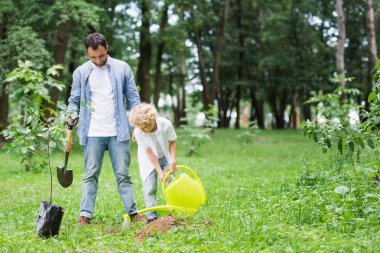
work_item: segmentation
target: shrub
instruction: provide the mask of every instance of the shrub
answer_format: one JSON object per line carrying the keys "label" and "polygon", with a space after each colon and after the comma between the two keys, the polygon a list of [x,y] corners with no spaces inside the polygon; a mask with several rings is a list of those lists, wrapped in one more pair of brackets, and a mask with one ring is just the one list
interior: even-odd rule
{"label": "shrub", "polygon": [[48,134],[50,133],[50,147],[54,148],[62,144],[63,136],[65,127],[63,123],[64,119],[60,117],[56,119],[45,119],[42,113],[45,108],[42,105],[44,100],[50,102],[49,90],[52,86],[62,90],[62,84],[53,78],[58,75],[58,70],[61,66],[54,66],[48,69],[46,74],[34,69],[34,64],[29,61],[24,62],[19,62],[19,67],[12,71],[7,77],[5,81],[9,83],[8,88],[10,96],[10,100],[17,108],[18,115],[13,118],[11,124],[3,132],[4,137],[12,142],[5,144],[5,150],[16,152],[20,155],[21,163],[25,163],[25,167],[26,171],[37,170],[38,168],[45,167],[46,163],[38,160],[38,158],[46,154]]}

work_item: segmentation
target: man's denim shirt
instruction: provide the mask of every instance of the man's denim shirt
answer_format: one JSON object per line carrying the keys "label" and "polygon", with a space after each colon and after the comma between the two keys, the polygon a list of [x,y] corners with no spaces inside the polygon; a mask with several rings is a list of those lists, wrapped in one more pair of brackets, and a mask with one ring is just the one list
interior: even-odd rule
{"label": "man's denim shirt", "polygon": [[[140,98],[135,84],[133,72],[129,65],[122,61],[112,58],[108,55],[107,63],[108,71],[114,97],[115,115],[116,120],[117,140],[122,141],[128,140],[130,136],[130,128],[126,108],[127,103],[129,110],[140,103]],[[89,77],[94,67],[90,60],[76,69],[73,74],[73,81],[67,112],[71,114],[75,112],[79,114],[79,125],[77,133],[80,145],[86,145],[91,115],[91,95],[89,83]]]}

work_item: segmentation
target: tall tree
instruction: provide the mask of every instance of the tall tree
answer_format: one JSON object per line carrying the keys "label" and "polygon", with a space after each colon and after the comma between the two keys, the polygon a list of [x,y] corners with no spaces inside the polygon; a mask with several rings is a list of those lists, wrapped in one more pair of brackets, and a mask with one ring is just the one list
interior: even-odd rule
{"label": "tall tree", "polygon": [[206,112],[208,109],[208,107],[211,102],[210,96],[210,92],[209,83],[207,79],[206,67],[205,60],[203,54],[204,54],[202,45],[201,36],[202,38],[200,26],[202,26],[202,23],[200,23],[196,11],[194,7],[192,7],[191,12],[191,23],[190,28],[193,34],[193,39],[196,46],[198,59],[197,60],[198,67],[200,80],[202,87],[203,108]]}
{"label": "tall tree", "polygon": [[378,58],[377,51],[376,35],[375,22],[375,17],[374,13],[373,0],[366,0],[366,24],[368,35],[368,39],[369,61],[369,75],[368,86],[366,90],[366,97],[365,95],[366,103],[366,108],[368,108],[368,96],[371,91],[372,87],[372,72],[376,66]]}
{"label": "tall tree", "polygon": [[228,17],[229,7],[229,0],[225,0],[224,3],[223,7],[222,16],[220,20],[218,35],[217,35],[216,39],[214,55],[213,72],[211,82],[211,90],[210,101],[208,102],[212,103],[217,99],[219,86],[219,78],[220,73],[219,71],[220,65],[223,46]]}
{"label": "tall tree", "polygon": [[141,15],[142,23],[141,21],[140,40],[140,54],[138,67],[137,74],[137,83],[140,87],[140,96],[142,101],[149,103],[150,101],[150,71],[152,48],[150,36],[150,20],[149,5],[148,0],[141,0]]}
{"label": "tall tree", "polygon": [[[9,56],[4,56],[1,48],[0,72],[0,132],[5,129],[8,125],[9,100],[9,95],[7,91],[7,86],[5,82],[4,83],[5,78],[10,66],[7,67],[5,64],[7,62],[5,58]],[[11,26],[14,21],[12,20],[15,15],[10,15],[17,13],[17,8],[15,7],[13,2],[9,0],[2,1],[0,12],[0,49],[4,42],[8,36],[8,32]],[[0,141],[2,136],[0,135]]]}
{"label": "tall tree", "polygon": [[160,25],[160,31],[158,47],[156,57],[156,73],[154,83],[154,104],[158,109],[158,103],[160,95],[162,78],[162,73],[161,69],[162,57],[164,52],[165,44],[165,32],[168,21],[168,10],[169,6],[166,2],[162,11],[162,15]]}
{"label": "tall tree", "polygon": [[343,0],[336,0],[336,9],[338,17],[337,16],[338,22],[338,35],[337,40],[336,51],[335,55],[336,61],[337,72],[341,79],[341,85],[345,87],[345,68],[344,55],[345,51],[346,31],[346,20],[343,5]]}
{"label": "tall tree", "polygon": [[0,121],[0,130],[4,129],[8,126],[9,104],[8,85],[4,82],[5,76],[13,70],[17,65],[18,60],[23,61],[29,60],[35,63],[37,69],[42,69],[52,61],[48,51],[46,49],[45,42],[32,28],[28,26],[24,27],[13,25],[9,29],[0,44],[0,73],[1,71],[0,88],[0,112],[1,116]]}
{"label": "tall tree", "polygon": [[377,48],[376,38],[375,19],[373,3],[373,0],[366,0],[366,23],[368,34],[368,44],[370,64],[370,69],[372,70],[376,67],[377,59],[378,61]]}
{"label": "tall tree", "polygon": [[[239,63],[237,69],[237,77],[238,81],[242,81],[243,79],[243,73],[244,47],[244,37],[242,27],[242,5],[241,0],[238,0],[237,3],[237,21],[236,19],[237,25],[236,23],[238,30],[238,43],[240,48],[239,57]],[[238,129],[240,128],[240,110],[241,90],[241,86],[239,83],[236,88],[236,115],[235,128]]]}

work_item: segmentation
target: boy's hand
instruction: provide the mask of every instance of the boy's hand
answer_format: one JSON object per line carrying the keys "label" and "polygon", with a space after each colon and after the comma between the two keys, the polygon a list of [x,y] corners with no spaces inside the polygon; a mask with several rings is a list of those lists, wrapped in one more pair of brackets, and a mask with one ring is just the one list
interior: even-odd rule
{"label": "boy's hand", "polygon": [[162,172],[158,175],[160,176],[160,180],[161,184],[163,182],[165,182],[165,176],[163,172]]}
{"label": "boy's hand", "polygon": [[176,162],[173,162],[169,164],[168,170],[172,172],[173,173],[177,171],[176,164]]}

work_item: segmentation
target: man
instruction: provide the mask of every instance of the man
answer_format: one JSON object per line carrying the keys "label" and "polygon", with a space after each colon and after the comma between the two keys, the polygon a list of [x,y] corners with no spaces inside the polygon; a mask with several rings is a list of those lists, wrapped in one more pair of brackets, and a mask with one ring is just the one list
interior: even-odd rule
{"label": "man", "polygon": [[[119,194],[123,203],[125,211],[135,220],[144,221],[141,215],[136,215],[137,209],[133,192],[133,185],[129,174],[130,156],[129,138],[130,130],[126,108],[127,103],[129,110],[141,102],[134,80],[134,75],[129,65],[122,61],[112,58],[108,54],[108,46],[105,37],[99,33],[94,33],[87,36],[85,40],[85,46],[90,60],[77,68],[73,74],[72,88],[67,111],[71,117],[68,121],[68,125],[72,124],[79,112],[79,125],[77,133],[81,145],[83,145],[85,159],[83,185],[79,224],[89,224],[93,216],[98,184],[98,179],[101,169],[105,150],[108,149],[117,183]],[[72,146],[71,132],[64,150],[68,153]]]}

